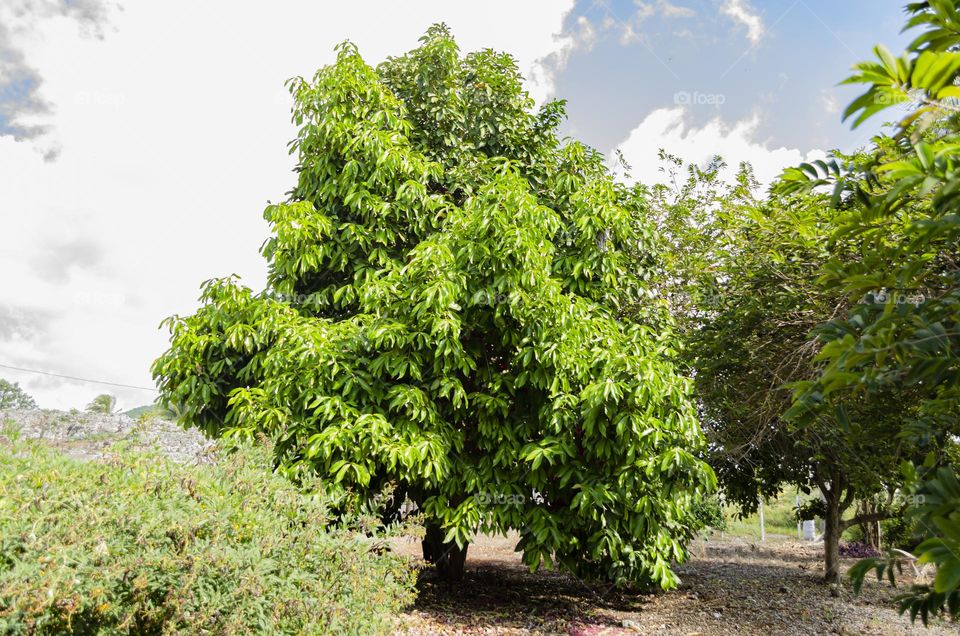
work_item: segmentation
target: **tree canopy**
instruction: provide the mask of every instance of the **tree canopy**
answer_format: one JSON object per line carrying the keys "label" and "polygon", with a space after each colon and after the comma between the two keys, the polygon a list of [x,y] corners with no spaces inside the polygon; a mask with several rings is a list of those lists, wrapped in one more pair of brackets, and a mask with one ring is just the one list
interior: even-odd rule
{"label": "tree canopy", "polygon": [[[762,498],[774,497],[791,485],[807,493],[819,490],[824,499],[802,514],[826,518],[825,575],[831,582],[839,578],[839,540],[844,528],[887,517],[897,511],[889,503],[903,481],[897,470],[901,460],[922,458],[926,448],[897,440],[903,416],[898,395],[888,390],[867,400],[850,396],[834,402],[836,409],[802,421],[787,416],[793,404],[793,385],[817,378],[821,368],[817,357],[823,346],[816,334],[824,323],[847,312],[852,302],[840,291],[820,283],[820,267],[832,258],[846,261],[858,255],[853,241],[831,241],[837,215],[827,195],[816,193],[788,197],[777,191],[761,196],[748,166],[742,166],[734,183],[724,183],[718,176],[724,164],[719,158],[705,166],[686,166],[676,158],[666,155],[668,183],[653,187],[650,199],[653,213],[666,237],[665,269],[658,283],[677,317],[685,369],[693,378],[703,428],[708,440],[708,460],[717,473],[725,500],[739,508],[740,515],[755,512]],[[844,521],[844,512],[856,503],[867,509]],[[887,506],[865,505],[876,497]]]}
{"label": "tree canopy", "polygon": [[286,199],[265,209],[272,233],[261,250],[269,265],[268,286],[258,293],[227,277],[206,282],[196,314],[168,319],[172,345],[153,367],[162,395],[187,422],[215,435],[272,437],[280,469],[294,477],[304,470],[321,474],[347,505],[359,505],[394,487],[395,509],[406,497],[423,511],[428,526],[426,555],[442,563],[455,557],[477,531],[520,531],[524,562],[533,567],[554,563],[584,577],[671,587],[678,583],[670,564],[686,557],[684,544],[696,529],[694,504],[716,486],[713,473],[702,458],[704,446],[688,381],[674,368],[675,342],[671,317],[650,283],[659,265],[659,240],[640,191],[615,182],[599,152],[557,134],[564,102],[551,101],[535,111],[512,56],[487,50],[462,55],[445,26],[431,27],[417,49],[372,68],[349,42],[337,48],[337,60],[310,79],[291,80],[298,180]]}
{"label": "tree canopy", "polygon": [[17,382],[12,383],[4,379],[0,378],[0,409],[36,409],[37,405],[34,399],[21,388]]}

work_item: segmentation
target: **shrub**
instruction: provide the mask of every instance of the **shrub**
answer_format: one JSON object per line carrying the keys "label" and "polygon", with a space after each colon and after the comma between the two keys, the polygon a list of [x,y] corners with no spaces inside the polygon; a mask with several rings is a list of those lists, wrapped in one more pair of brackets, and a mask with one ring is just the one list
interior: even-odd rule
{"label": "shrub", "polygon": [[190,467],[178,465],[157,455],[119,449],[106,460],[86,463],[69,460],[39,445],[0,444],[0,634],[23,634],[310,633],[377,633],[389,630],[391,615],[412,598],[414,572],[406,563],[383,552],[375,540],[341,527],[330,527],[326,497],[294,484],[270,471],[269,449],[239,449],[232,454],[216,450],[214,463]]}
{"label": "shrub", "polygon": [[726,517],[723,510],[723,505],[719,497],[715,494],[698,498],[695,502],[693,508],[693,514],[698,525],[702,528],[707,528],[718,531],[725,531],[727,527]]}

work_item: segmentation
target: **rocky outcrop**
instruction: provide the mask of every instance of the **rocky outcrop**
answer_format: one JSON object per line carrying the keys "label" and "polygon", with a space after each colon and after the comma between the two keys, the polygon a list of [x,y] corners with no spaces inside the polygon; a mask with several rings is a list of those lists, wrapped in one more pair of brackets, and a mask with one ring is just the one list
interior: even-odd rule
{"label": "rocky outcrop", "polygon": [[193,429],[185,430],[174,422],[158,417],[132,418],[123,414],[107,415],[74,411],[68,412],[52,410],[0,410],[0,436],[18,435],[22,438],[36,439],[61,450],[66,455],[80,459],[95,459],[107,453],[114,444],[120,441],[128,441],[141,448],[154,448],[177,462],[188,462],[202,459],[206,450],[213,444],[198,431]]}

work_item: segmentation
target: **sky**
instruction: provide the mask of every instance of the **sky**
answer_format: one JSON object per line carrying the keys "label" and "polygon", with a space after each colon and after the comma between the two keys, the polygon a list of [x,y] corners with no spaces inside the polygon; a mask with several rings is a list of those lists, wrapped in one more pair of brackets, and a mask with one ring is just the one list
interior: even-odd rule
{"label": "sky", "polygon": [[[123,409],[148,403],[155,399],[149,365],[167,346],[167,334],[158,327],[164,317],[193,311],[202,281],[234,273],[255,290],[263,287],[267,267],[257,251],[268,233],[261,214],[267,202],[280,200],[295,182],[286,144],[294,135],[284,81],[334,61],[334,45],[350,38],[370,65],[411,48],[431,23],[446,21],[464,51],[490,47],[515,55],[536,101],[565,98],[569,116],[562,130],[612,157],[618,149],[632,167],[631,177],[649,183],[659,179],[658,148],[699,163],[720,152],[731,166],[750,160],[761,183],[768,184],[786,167],[836,148],[849,151],[865,144],[877,128],[849,129],[840,114],[857,89],[837,85],[878,41],[902,50],[902,1],[874,0],[574,0],[454,2],[440,0],[252,3],[218,0],[0,0],[0,345],[0,377],[17,382],[45,408],[81,408],[99,393],[113,393]],[[121,387],[8,369],[14,367],[126,385]]]}

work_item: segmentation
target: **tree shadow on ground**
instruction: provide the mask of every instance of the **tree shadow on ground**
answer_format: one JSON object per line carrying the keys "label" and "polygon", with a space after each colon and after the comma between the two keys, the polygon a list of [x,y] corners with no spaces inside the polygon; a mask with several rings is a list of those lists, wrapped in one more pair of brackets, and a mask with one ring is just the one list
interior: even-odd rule
{"label": "tree shadow on ground", "polygon": [[724,542],[707,546],[704,554],[695,554],[692,561],[675,569],[684,581],[677,591],[654,593],[621,591],[605,586],[585,583],[566,573],[546,570],[530,573],[514,555],[499,551],[476,554],[468,561],[464,581],[454,584],[439,580],[430,568],[421,571],[418,582],[418,598],[410,614],[426,627],[414,634],[472,634],[495,633],[567,634],[573,636],[606,636],[643,633],[760,634],[811,634],[834,633],[881,634],[923,633],[927,634],[956,633],[954,626],[942,626],[926,631],[895,614],[892,601],[895,589],[870,584],[862,596],[852,596],[848,585],[836,597],[822,581],[822,567],[814,545],[796,549],[787,546]]}
{"label": "tree shadow on ground", "polygon": [[618,633],[609,629],[619,628],[622,622],[602,610],[640,612],[650,595],[617,591],[608,586],[586,584],[569,574],[553,571],[531,573],[525,568],[498,563],[475,563],[468,566],[463,582],[453,583],[439,580],[432,569],[427,568],[420,572],[417,585],[419,594],[413,609],[429,616],[432,622],[466,629],[483,626],[528,630],[533,633],[553,633],[588,634],[599,628],[606,634]]}

